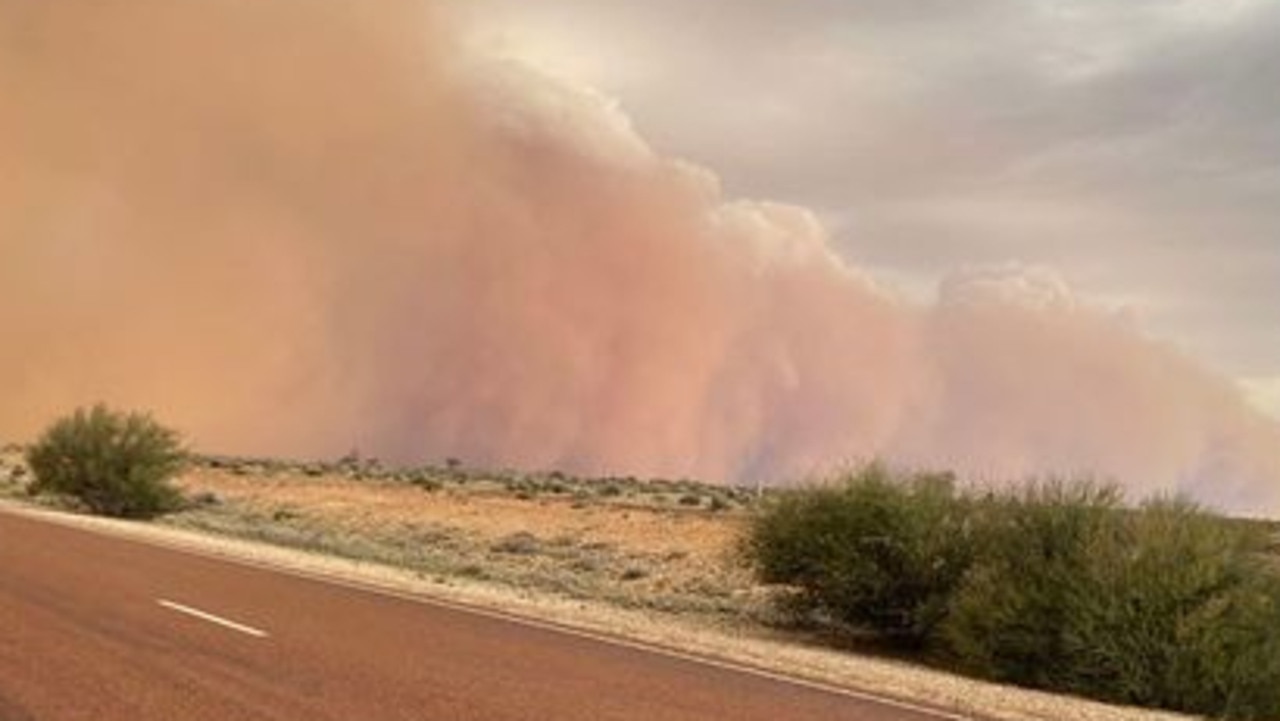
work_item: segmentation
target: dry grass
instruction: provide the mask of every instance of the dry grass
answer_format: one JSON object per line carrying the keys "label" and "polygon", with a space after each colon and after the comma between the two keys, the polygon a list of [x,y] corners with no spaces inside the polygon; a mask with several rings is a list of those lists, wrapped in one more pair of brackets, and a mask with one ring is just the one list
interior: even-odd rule
{"label": "dry grass", "polygon": [[389,474],[374,477],[333,469],[219,465],[195,468],[178,482],[188,495],[210,501],[164,520],[175,526],[317,550],[349,558],[387,563],[427,575],[464,576],[581,599],[603,600],[626,607],[656,608],[673,612],[718,615],[733,620],[756,613],[760,606],[748,572],[736,559],[735,544],[745,512],[739,507],[709,510],[717,489],[698,491],[691,485],[645,489],[638,483],[593,485],[589,482],[559,477],[551,482],[442,472],[426,485]]}
{"label": "dry grass", "polygon": [[26,497],[25,486],[30,479],[29,472],[22,459],[22,448],[15,445],[2,445],[0,449],[0,497]]}

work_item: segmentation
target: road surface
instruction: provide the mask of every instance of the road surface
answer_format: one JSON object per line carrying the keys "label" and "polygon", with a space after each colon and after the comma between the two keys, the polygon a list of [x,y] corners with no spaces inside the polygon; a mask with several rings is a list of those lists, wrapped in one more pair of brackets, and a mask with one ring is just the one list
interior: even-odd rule
{"label": "road surface", "polygon": [[931,721],[956,717],[805,685],[577,634],[191,554],[0,512],[0,721],[233,721],[239,719],[326,720],[555,721]]}

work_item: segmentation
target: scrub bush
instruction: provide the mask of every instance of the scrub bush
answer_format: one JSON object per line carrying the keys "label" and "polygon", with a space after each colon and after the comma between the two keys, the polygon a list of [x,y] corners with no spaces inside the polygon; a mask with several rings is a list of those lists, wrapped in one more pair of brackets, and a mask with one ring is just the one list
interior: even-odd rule
{"label": "scrub bush", "polygon": [[921,658],[984,678],[1126,704],[1156,707],[1227,718],[1280,719],[1280,580],[1267,526],[1221,517],[1179,499],[1156,499],[1128,507],[1116,487],[1084,482],[1033,483],[1016,490],[978,493],[959,490],[949,474],[895,474],[876,465],[831,483],[783,492],[757,512],[743,544],[761,582],[778,585],[783,609],[843,629],[853,628],[919,653]]}
{"label": "scrub bush", "polygon": [[972,562],[975,550],[972,522],[974,506],[958,496],[953,476],[945,474],[920,474],[898,479],[882,466],[871,466],[831,484],[782,493],[753,518],[745,549],[763,582],[790,587],[785,603],[790,615],[826,618],[844,628],[871,631],[895,645],[918,648],[932,638],[949,601]]}
{"label": "scrub bush", "polygon": [[188,458],[178,435],[146,414],[116,412],[100,404],[90,409],[80,409],[52,424],[26,453],[26,461],[35,476],[32,491],[63,494],[76,498],[94,513],[122,518],[150,518],[179,508],[182,500],[178,491],[168,483],[184,467]]}

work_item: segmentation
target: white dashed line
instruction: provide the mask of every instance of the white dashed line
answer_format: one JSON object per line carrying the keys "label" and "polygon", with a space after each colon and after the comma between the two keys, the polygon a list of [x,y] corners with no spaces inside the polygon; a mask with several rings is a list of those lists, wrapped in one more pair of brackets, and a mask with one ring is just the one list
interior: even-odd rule
{"label": "white dashed line", "polygon": [[161,607],[190,616],[248,635],[259,638],[264,638],[268,636],[266,632],[246,625],[240,624],[194,608],[163,599],[156,600]]}

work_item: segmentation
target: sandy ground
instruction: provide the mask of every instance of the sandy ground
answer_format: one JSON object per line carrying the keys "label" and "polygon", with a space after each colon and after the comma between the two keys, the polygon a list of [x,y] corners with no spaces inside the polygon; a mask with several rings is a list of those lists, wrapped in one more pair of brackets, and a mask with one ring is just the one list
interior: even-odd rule
{"label": "sandy ground", "polygon": [[[607,497],[580,492],[510,492],[501,481],[474,479],[431,491],[400,482],[327,476],[316,478],[287,472],[264,476],[240,476],[220,470],[199,469],[189,474],[180,483],[189,494],[213,494],[220,503],[173,519],[179,525],[252,537],[265,526],[294,532],[304,540],[290,545],[323,548],[359,558],[371,557],[428,573],[470,575],[582,598],[606,598],[627,605],[736,616],[759,603],[748,571],[736,558],[736,542],[746,515],[742,507],[717,511],[685,506],[663,496],[624,490]],[[364,539],[378,548],[349,548],[351,539]]]}

